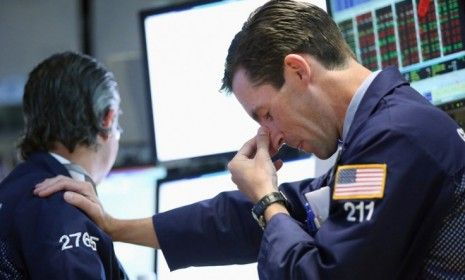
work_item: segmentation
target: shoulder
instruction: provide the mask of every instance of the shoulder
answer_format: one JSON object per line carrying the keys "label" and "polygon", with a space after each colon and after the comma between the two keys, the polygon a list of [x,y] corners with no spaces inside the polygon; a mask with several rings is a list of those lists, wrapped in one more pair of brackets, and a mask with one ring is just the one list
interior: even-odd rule
{"label": "shoulder", "polygon": [[373,112],[354,136],[350,143],[351,149],[355,153],[371,150],[388,159],[394,158],[404,160],[423,158],[448,173],[462,169],[465,164],[465,141],[460,136],[458,124],[444,112],[432,105],[409,86],[403,86],[394,90],[389,94],[382,98]]}
{"label": "shoulder", "polygon": [[58,173],[45,164],[30,160],[26,160],[17,166],[0,184],[0,196],[4,203],[6,202],[19,205],[30,204],[36,198],[33,194],[34,186],[48,178],[55,177]]}
{"label": "shoulder", "polygon": [[85,214],[73,206],[65,202],[63,196],[63,192],[58,192],[46,198],[41,198],[33,195],[34,186],[48,178],[56,177],[57,173],[55,173],[46,166],[36,162],[26,161],[13,170],[0,186],[0,203],[2,203],[1,214],[6,220],[8,224],[13,225],[18,230],[22,230],[27,232],[31,228],[47,228],[51,229],[55,226],[69,225],[89,222],[90,220]]}

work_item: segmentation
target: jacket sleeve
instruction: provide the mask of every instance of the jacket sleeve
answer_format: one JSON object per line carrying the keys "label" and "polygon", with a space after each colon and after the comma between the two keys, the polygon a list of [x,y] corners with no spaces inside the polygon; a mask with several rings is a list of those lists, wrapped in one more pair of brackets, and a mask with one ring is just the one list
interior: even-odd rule
{"label": "jacket sleeve", "polygon": [[[214,198],[178,208],[154,215],[153,219],[154,225],[160,245],[169,267],[172,270],[193,266],[200,266],[234,264],[240,264],[256,262],[263,232],[251,215],[252,204],[248,198],[238,191],[220,193]],[[295,212],[302,216],[302,205],[298,194],[302,188],[308,188],[314,180],[309,179],[293,183],[283,184],[281,188],[289,199]]]}
{"label": "jacket sleeve", "polygon": [[162,251],[171,270],[193,266],[201,266],[231,264],[241,264],[255,262],[261,238],[261,230],[252,217],[250,213],[252,206],[251,202],[239,191],[221,193],[211,199],[192,204],[154,215],[153,220],[156,232]]}

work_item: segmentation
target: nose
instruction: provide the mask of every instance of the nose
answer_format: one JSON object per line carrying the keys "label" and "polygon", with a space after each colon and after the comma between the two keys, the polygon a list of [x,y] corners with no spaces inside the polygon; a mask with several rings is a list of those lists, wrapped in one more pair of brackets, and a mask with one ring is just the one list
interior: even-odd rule
{"label": "nose", "polygon": [[274,154],[278,152],[280,148],[284,143],[284,137],[283,133],[278,130],[277,128],[272,125],[268,125],[270,124],[266,125],[263,125],[269,130],[270,134],[270,153]]}

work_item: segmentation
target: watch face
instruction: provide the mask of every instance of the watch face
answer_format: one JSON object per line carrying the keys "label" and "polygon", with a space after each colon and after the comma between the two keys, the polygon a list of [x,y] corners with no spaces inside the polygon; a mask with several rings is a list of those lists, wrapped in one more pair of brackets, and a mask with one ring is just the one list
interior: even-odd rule
{"label": "watch face", "polygon": [[265,228],[266,224],[266,222],[264,217],[263,215],[259,217],[258,222],[259,226],[263,229]]}
{"label": "watch face", "polygon": [[252,215],[253,217],[257,222],[259,226],[263,229],[265,228],[266,223],[263,215],[257,216],[252,210]]}
{"label": "watch face", "polygon": [[252,215],[254,219],[258,222],[259,218],[258,217],[252,209]]}

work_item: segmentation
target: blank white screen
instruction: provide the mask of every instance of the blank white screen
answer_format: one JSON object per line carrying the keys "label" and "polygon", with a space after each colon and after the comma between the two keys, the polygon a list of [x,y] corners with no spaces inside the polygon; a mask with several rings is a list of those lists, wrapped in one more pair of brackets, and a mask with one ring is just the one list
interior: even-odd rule
{"label": "blank white screen", "polygon": [[[156,192],[155,185],[157,179],[161,178],[165,175],[162,169],[154,168],[136,168],[138,169],[114,170],[98,185],[98,195],[107,212],[113,216],[125,219],[132,219],[150,216],[155,212],[156,200],[155,202]],[[114,242],[114,248],[119,260],[123,266],[130,279],[137,279],[154,273],[155,251],[154,249],[147,247],[118,242]]]}
{"label": "blank white screen", "polygon": [[258,126],[244,111],[233,95],[227,96],[219,91],[224,70],[224,64],[230,42],[252,11],[266,1],[263,0],[249,0],[245,1],[226,1],[181,11],[165,13],[147,17],[144,24],[145,28],[147,54],[157,154],[157,158],[161,162],[229,152],[239,149],[247,140],[255,135]]}

